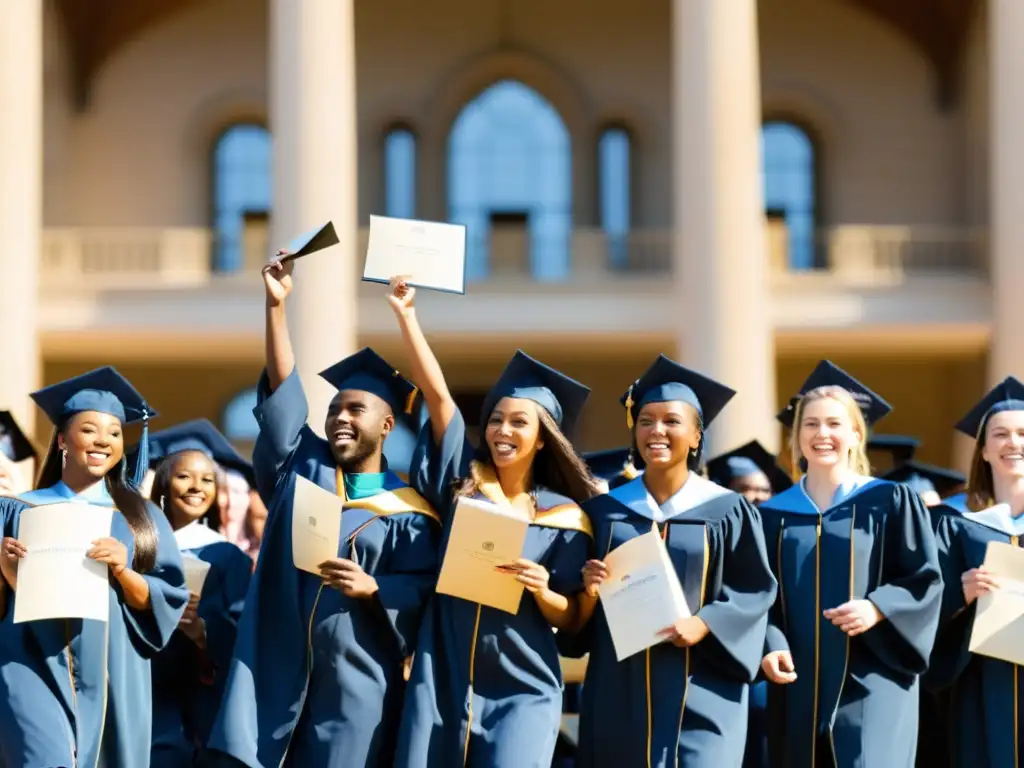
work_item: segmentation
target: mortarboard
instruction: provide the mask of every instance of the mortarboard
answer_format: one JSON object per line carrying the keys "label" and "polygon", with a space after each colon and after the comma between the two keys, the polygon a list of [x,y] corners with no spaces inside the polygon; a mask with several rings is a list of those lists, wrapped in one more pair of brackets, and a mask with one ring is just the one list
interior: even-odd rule
{"label": "mortarboard", "polygon": [[700,416],[703,427],[707,428],[737,392],[701,374],[684,367],[662,354],[655,361],[629,388],[620,400],[627,412],[627,426],[631,430],[641,407],[650,403],[681,401],[694,407]]}
{"label": "mortarboard", "polygon": [[731,481],[759,472],[765,474],[771,484],[773,493],[778,494],[792,487],[793,482],[784,470],[777,464],[776,457],[760,444],[756,439],[734,450],[711,459],[707,464],[707,473],[710,480],[724,487],[728,487]]}
{"label": "mortarboard", "polygon": [[988,420],[992,414],[1004,411],[1024,411],[1024,384],[1014,377],[1009,376],[991,390],[955,426],[958,431],[974,439],[979,439]]}
{"label": "mortarboard", "polygon": [[19,462],[29,458],[39,458],[36,449],[20,427],[10,411],[0,411],[0,452],[12,461]]}
{"label": "mortarboard", "polygon": [[387,402],[395,415],[412,412],[418,389],[398,371],[370,348],[366,348],[344,359],[318,374],[338,390],[359,390],[374,394]]}
{"label": "mortarboard", "polygon": [[149,438],[149,458],[151,466],[175,454],[186,451],[197,451],[207,456],[224,468],[236,470],[244,476],[251,487],[255,487],[255,477],[252,464],[243,457],[213,423],[206,419],[199,419],[181,423],[164,430],[151,434]]}
{"label": "mortarboard", "polygon": [[530,400],[543,407],[552,417],[566,436],[572,435],[579,416],[590,394],[588,387],[528,355],[521,350],[517,351],[485,398],[481,415],[481,425],[485,424],[496,405],[505,397]]}
{"label": "mortarboard", "polygon": [[892,411],[892,406],[869,388],[830,361],[822,360],[804,382],[797,397],[792,398],[787,406],[775,417],[786,427],[792,429],[797,405],[801,396],[812,390],[827,386],[837,386],[847,391],[861,409],[866,424],[869,428]]}
{"label": "mortarboard", "polygon": [[866,444],[866,450],[870,452],[888,453],[891,457],[893,467],[897,467],[911,460],[920,444],[920,440],[911,436],[884,434],[872,434]]}
{"label": "mortarboard", "polygon": [[31,394],[32,398],[56,427],[60,428],[75,414],[91,411],[109,414],[119,419],[124,426],[139,422],[143,422],[143,433],[133,475],[127,480],[140,487],[148,466],[148,421],[158,415],[147,403],[131,383],[112,367],[106,366],[46,387]]}
{"label": "mortarboard", "polygon": [[302,257],[327,248],[340,242],[332,221],[328,221],[327,223],[315,229],[298,236],[288,243],[283,250],[288,252],[279,258],[282,263]]}
{"label": "mortarboard", "polygon": [[621,478],[625,480],[634,479],[643,468],[642,460],[638,457],[632,456],[629,448],[624,447],[606,450],[584,453],[582,457],[595,477],[607,481],[611,487],[615,487],[615,480]]}
{"label": "mortarboard", "polygon": [[893,482],[905,484],[919,494],[930,492],[937,492],[940,496],[944,496],[959,486],[967,483],[967,478],[957,471],[910,460],[884,475],[882,478]]}

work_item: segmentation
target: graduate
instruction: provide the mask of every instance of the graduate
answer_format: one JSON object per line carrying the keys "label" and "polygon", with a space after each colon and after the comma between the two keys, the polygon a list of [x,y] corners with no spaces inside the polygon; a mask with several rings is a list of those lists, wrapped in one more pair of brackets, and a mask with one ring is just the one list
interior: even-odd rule
{"label": "graduate", "polygon": [[[867,456],[872,467],[876,469],[881,469],[883,474],[897,469],[913,459],[921,443],[919,439],[906,435],[872,433],[866,443]],[[886,458],[884,462],[880,461],[882,457]]]}
{"label": "graduate", "polygon": [[429,414],[413,463],[411,481],[439,509],[448,533],[457,498],[467,496],[507,505],[530,524],[521,559],[501,569],[526,587],[516,615],[447,595],[436,594],[422,628],[407,693],[396,768],[447,768],[464,765],[474,768],[521,768],[551,765],[562,713],[562,674],[555,634],[573,628],[577,619],[577,595],[582,589],[581,571],[591,548],[591,528],[578,503],[597,493],[597,485],[569,440],[590,390],[519,351],[483,400],[480,447],[468,443],[466,422],[453,401],[440,368],[415,317],[413,288],[393,280],[389,300],[396,314],[416,382],[422,390]]}
{"label": "graduate", "polygon": [[18,464],[29,459],[39,460],[35,447],[20,427],[10,411],[0,411],[0,495],[13,495],[31,487],[26,481]]}
{"label": "graduate", "polygon": [[906,485],[920,495],[925,504],[930,508],[937,506],[956,489],[964,485],[968,480],[963,474],[951,469],[935,466],[914,460],[910,460],[883,475],[883,479]]}
{"label": "graduate", "polygon": [[642,460],[632,454],[632,450],[626,447],[612,449],[581,454],[593,476],[606,485],[602,490],[606,492],[629,482],[639,476],[643,470]]}
{"label": "graduate", "polygon": [[[132,385],[111,367],[101,368],[32,393],[32,397],[56,427],[35,491],[0,500],[0,522],[4,528],[0,567],[4,578],[0,614],[0,766],[104,766],[108,768],[130,768],[149,765],[152,705],[150,659],[168,644],[189,602],[181,560],[168,520],[135,490],[146,468],[145,450],[131,472],[124,456],[123,427],[156,416]],[[35,506],[69,502],[114,507],[110,535],[96,540],[86,556],[109,567],[109,622],[74,619],[13,623],[18,590],[18,562],[33,556],[17,538],[22,512]]]}
{"label": "graduate", "polygon": [[[617,768],[621,766],[738,768],[743,760],[748,712],[748,691],[761,659],[767,612],[774,601],[776,586],[769,569],[758,512],[742,496],[699,476],[705,430],[734,395],[734,391],[661,355],[622,397],[634,449],[647,465],[643,475],[583,505],[593,523],[597,559],[587,562],[584,575],[588,623],[576,638],[575,653],[590,652],[581,711],[578,767],[583,768]],[[665,541],[692,615],[664,629],[664,642],[619,662],[603,610],[597,599],[597,587],[611,575],[603,560],[608,553],[629,540],[650,531],[655,523]]]}
{"label": "graduate", "polygon": [[[423,609],[436,583],[439,524],[437,515],[422,497],[389,471],[382,448],[398,414],[414,406],[415,387],[368,347],[320,373],[338,391],[325,415],[323,440],[308,427],[308,409],[288,333],[285,312],[295,261],[273,261],[264,269],[267,327],[267,367],[259,382],[255,415],[260,427],[253,456],[258,491],[268,501],[269,515],[254,577],[238,629],[238,638],[219,714],[209,741],[210,748],[252,768],[331,766],[335,768],[390,768],[404,692],[404,662],[412,654]],[[294,567],[292,541],[293,498],[299,475],[338,496],[343,513],[337,557],[322,564],[319,577]]]}
{"label": "graduate", "polygon": [[161,508],[173,530],[177,545],[185,557],[206,562],[209,567],[200,594],[191,594],[186,611],[168,646],[153,659],[153,736],[151,768],[185,768],[195,765],[205,744],[218,711],[235,642],[238,621],[243,609],[252,571],[249,557],[217,531],[217,465],[245,470],[247,462],[211,422],[199,418],[150,435],[149,461],[158,463],[150,497]]}
{"label": "graduate", "polygon": [[937,536],[944,586],[941,623],[925,682],[932,689],[947,692],[950,704],[946,746],[953,768],[997,768],[1022,764],[1021,721],[1024,703],[1019,666],[997,659],[968,652],[978,597],[999,588],[996,578],[983,567],[988,543],[999,542],[1019,546],[1024,530],[1024,384],[1010,376],[989,392],[957,425],[958,431],[976,437],[968,486],[968,509],[964,512],[941,507]]}
{"label": "graduate", "polygon": [[914,764],[918,726],[918,678],[926,669],[937,625],[941,592],[936,546],[929,515],[919,495],[902,485],[870,477],[864,446],[868,428],[892,409],[883,399],[830,362],[822,361],[804,384],[793,414],[791,445],[794,466],[805,461],[806,473],[793,488],[763,503],[760,507],[772,569],[779,583],[778,597],[770,615],[762,670],[769,681],[769,742],[772,764],[788,768],[874,766],[908,768]]}

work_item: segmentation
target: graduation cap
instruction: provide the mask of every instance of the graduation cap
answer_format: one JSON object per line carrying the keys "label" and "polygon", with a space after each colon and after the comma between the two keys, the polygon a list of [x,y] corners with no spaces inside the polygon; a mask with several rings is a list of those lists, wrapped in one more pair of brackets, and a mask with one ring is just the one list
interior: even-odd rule
{"label": "graduation cap", "polygon": [[628,447],[613,449],[584,453],[582,457],[593,475],[609,483],[609,487],[613,488],[635,478],[643,468],[642,460],[632,455]]}
{"label": "graduation cap", "polygon": [[286,254],[280,257],[280,262],[284,263],[302,257],[338,244],[340,241],[332,222],[328,221],[327,223],[295,238],[284,247]]}
{"label": "graduation cap", "polygon": [[176,454],[187,451],[197,451],[212,459],[223,468],[237,471],[243,475],[251,487],[255,487],[255,476],[252,464],[243,457],[213,423],[206,419],[198,419],[182,423],[149,435],[149,458],[151,466]]}
{"label": "graduation cap", "polygon": [[946,495],[967,482],[967,478],[957,471],[911,460],[883,475],[883,479],[906,485],[919,494],[935,492],[941,497]]}
{"label": "graduation cap", "polygon": [[869,428],[892,411],[892,406],[886,401],[859,381],[830,361],[822,360],[804,382],[797,396],[791,399],[788,405],[776,416],[777,420],[789,429],[793,428],[797,404],[802,397],[812,390],[827,386],[835,386],[846,390],[861,409],[866,424]]}
{"label": "graduation cap", "polygon": [[957,430],[973,439],[980,439],[989,417],[995,413],[1006,411],[1024,411],[1024,384],[1013,376],[1009,376],[992,389],[955,426]]}
{"label": "graduation cap", "polygon": [[686,368],[661,354],[642,376],[634,382],[620,399],[627,412],[627,426],[631,431],[641,408],[650,403],[681,401],[693,407],[699,414],[705,430],[737,392],[706,376]]}
{"label": "graduation cap", "polygon": [[72,417],[79,413],[92,411],[104,413],[118,418],[124,426],[142,421],[143,433],[132,477],[128,478],[136,487],[140,487],[149,465],[148,456],[148,421],[158,415],[146,402],[138,391],[114,367],[106,366],[46,387],[31,394],[32,398],[57,428],[61,427]]}
{"label": "graduation cap", "polygon": [[398,371],[368,346],[323,371],[319,375],[338,390],[358,390],[372,393],[387,402],[395,415],[412,412],[418,389]]}
{"label": "graduation cap", "polygon": [[883,434],[872,434],[866,444],[867,451],[872,452],[888,453],[891,457],[893,467],[897,467],[911,460],[920,444],[920,440],[910,436]]}
{"label": "graduation cap", "polygon": [[36,449],[20,427],[10,411],[0,411],[0,452],[12,461],[19,462],[29,458],[38,458]]}
{"label": "graduation cap", "polygon": [[481,415],[481,425],[485,424],[498,402],[505,397],[530,400],[543,407],[552,417],[566,436],[572,435],[579,416],[590,394],[588,387],[528,355],[521,350],[517,351],[485,398]]}
{"label": "graduation cap", "polygon": [[711,459],[707,464],[707,473],[710,480],[724,487],[728,487],[732,481],[757,473],[763,473],[768,479],[775,495],[791,488],[794,482],[783,469],[777,464],[776,457],[758,441],[754,440],[734,450]]}

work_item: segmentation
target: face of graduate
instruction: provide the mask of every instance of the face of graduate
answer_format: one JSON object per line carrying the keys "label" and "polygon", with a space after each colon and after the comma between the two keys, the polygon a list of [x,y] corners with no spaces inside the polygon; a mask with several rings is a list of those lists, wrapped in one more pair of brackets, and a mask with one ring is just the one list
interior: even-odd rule
{"label": "face of graduate", "polygon": [[188,451],[180,454],[176,459],[170,476],[168,498],[165,502],[168,513],[173,517],[185,523],[201,518],[211,507],[217,498],[217,476],[215,463],[204,454],[197,451]]}
{"label": "face of graduate", "polygon": [[1024,477],[1024,411],[1005,411],[993,414],[988,420],[985,431],[985,441],[981,457],[990,464],[994,476],[1011,477]]}
{"label": "face of graduate", "polygon": [[768,477],[762,471],[735,479],[730,483],[730,489],[745,497],[755,507],[772,496],[772,488]]}
{"label": "face of graduate", "polygon": [[359,390],[342,390],[333,399],[328,410],[325,427],[325,432],[335,460],[343,469],[359,463],[380,450],[384,439],[394,426],[394,418],[388,405],[379,397],[371,393]]}
{"label": "face of graduate", "polygon": [[58,437],[58,447],[66,453],[65,469],[80,473],[96,479],[102,478],[121,461],[124,451],[124,442],[121,422],[116,416],[94,411],[77,413],[68,422],[63,431]]}
{"label": "face of graduate", "polygon": [[638,453],[648,468],[669,468],[686,462],[690,453],[699,447],[701,438],[696,411],[689,405],[680,401],[647,403],[639,410],[635,427],[635,440]]}
{"label": "face of graduate", "polygon": [[522,461],[532,461],[544,444],[541,434],[541,426],[536,403],[527,399],[505,397],[498,402],[489,417],[485,429],[485,438],[493,462],[496,467],[508,467]]}
{"label": "face of graduate", "polygon": [[829,396],[809,401],[803,410],[800,428],[799,444],[801,453],[808,462],[808,466],[831,469],[837,465],[845,465],[849,460],[851,450],[856,446],[860,439],[845,405]]}

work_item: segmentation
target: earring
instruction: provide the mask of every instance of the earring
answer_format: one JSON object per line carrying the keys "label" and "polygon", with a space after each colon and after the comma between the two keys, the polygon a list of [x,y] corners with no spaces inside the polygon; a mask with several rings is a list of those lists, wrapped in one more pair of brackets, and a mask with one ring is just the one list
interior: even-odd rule
{"label": "earring", "polygon": [[695,459],[698,453],[698,449],[694,448],[690,450],[690,455]]}
{"label": "earring", "polygon": [[67,458],[67,450],[63,448],[61,452],[62,468],[66,468]]}

